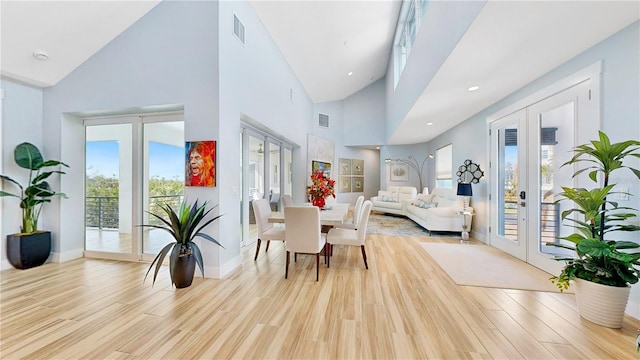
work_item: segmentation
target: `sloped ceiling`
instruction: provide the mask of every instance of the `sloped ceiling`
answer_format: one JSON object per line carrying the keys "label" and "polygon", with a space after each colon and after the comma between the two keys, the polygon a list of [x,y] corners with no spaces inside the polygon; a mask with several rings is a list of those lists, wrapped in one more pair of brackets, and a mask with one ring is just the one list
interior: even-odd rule
{"label": "sloped ceiling", "polygon": [[[428,141],[494,103],[640,18],[640,1],[489,1],[453,49],[415,103],[388,136],[388,144],[410,144]],[[314,102],[343,99],[385,76],[401,1],[264,1],[250,1],[259,17]],[[41,87],[54,85],[153,8],[160,1],[0,1],[1,35],[0,60],[1,75]],[[39,51],[48,53],[49,61],[37,61],[32,54]],[[468,93],[467,88],[472,85],[481,86],[478,91]],[[416,46],[430,46],[421,42],[418,36]]]}

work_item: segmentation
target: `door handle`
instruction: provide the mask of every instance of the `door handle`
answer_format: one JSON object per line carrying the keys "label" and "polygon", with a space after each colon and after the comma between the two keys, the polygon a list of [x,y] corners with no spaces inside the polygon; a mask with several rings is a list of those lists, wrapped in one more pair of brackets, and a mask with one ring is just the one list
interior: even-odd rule
{"label": "door handle", "polygon": [[525,200],[526,198],[526,192],[524,191],[520,191],[519,195],[520,199]]}
{"label": "door handle", "polygon": [[521,207],[525,207],[526,206],[526,202],[525,201],[521,201],[520,204]]}

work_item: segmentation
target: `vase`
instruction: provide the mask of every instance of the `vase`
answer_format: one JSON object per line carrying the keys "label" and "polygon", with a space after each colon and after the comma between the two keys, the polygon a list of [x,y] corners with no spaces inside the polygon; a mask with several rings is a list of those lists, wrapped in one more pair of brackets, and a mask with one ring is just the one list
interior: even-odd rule
{"label": "vase", "polygon": [[319,207],[321,209],[325,207],[325,198],[321,197],[317,197],[312,199],[312,205]]}
{"label": "vase", "polygon": [[194,255],[191,254],[187,255],[179,256],[174,271],[172,275],[172,280],[176,288],[184,288],[190,286],[192,282],[194,276],[196,261]]}
{"label": "vase", "polygon": [[574,280],[577,304],[580,315],[584,318],[599,325],[611,328],[621,328],[623,323],[625,311],[631,288],[630,286],[622,287],[617,287],[600,284],[577,278]]}
{"label": "vase", "polygon": [[47,231],[39,231],[39,232],[28,234],[13,234],[7,235],[7,257],[12,266],[18,269],[27,269],[44,264],[50,255],[51,249],[51,233]]}

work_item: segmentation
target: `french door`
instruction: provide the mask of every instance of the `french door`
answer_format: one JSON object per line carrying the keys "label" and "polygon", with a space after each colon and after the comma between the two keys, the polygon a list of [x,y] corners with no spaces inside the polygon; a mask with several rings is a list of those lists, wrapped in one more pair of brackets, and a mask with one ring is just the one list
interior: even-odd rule
{"label": "french door", "polygon": [[142,260],[151,260],[163,246],[172,240],[165,231],[139,227],[140,224],[160,224],[158,220],[147,213],[161,214],[160,205],[168,204],[175,208],[182,201],[184,190],[184,129],[182,114],[151,114],[85,119],[85,165],[86,169],[85,188],[85,256],[133,261]]}
{"label": "french door", "polygon": [[490,126],[492,195],[491,206],[490,244],[549,273],[558,273],[563,264],[552,259],[565,251],[547,244],[561,241],[557,238],[571,232],[561,225],[561,213],[571,206],[565,202],[554,203],[564,186],[575,187],[575,181],[572,177],[575,168],[562,165],[572,157],[571,149],[579,142],[585,141],[582,135],[590,132],[580,128],[586,126],[590,121],[582,122],[582,118],[590,118],[594,109],[590,94],[590,81],[588,80],[495,121]]}

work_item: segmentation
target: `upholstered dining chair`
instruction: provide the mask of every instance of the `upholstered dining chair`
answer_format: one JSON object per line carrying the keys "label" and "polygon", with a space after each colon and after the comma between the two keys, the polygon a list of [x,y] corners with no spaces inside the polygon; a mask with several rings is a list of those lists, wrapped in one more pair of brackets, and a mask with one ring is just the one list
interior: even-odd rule
{"label": "upholstered dining chair", "polygon": [[281,226],[276,227],[273,223],[269,223],[268,219],[271,215],[272,211],[270,205],[269,199],[259,199],[253,201],[253,209],[256,221],[258,233],[256,252],[254,259],[256,262],[259,252],[262,240],[267,242],[265,249],[265,252],[267,252],[271,240],[285,241],[285,228]]}
{"label": "upholstered dining chair", "polygon": [[294,204],[293,200],[291,196],[284,194],[286,195],[282,195],[281,198],[282,208],[289,206],[293,206]]}
{"label": "upholstered dining chair", "polygon": [[359,196],[356,201],[353,211],[353,215],[351,219],[346,219],[344,223],[335,225],[336,228],[357,229],[360,221],[361,215],[361,211],[364,200],[364,196]]}
{"label": "upholstered dining chair", "polygon": [[[298,253],[309,254],[316,254],[316,281],[319,281],[319,264],[320,252],[325,248],[326,242],[325,236],[321,232],[320,209],[315,206],[288,206],[284,208],[286,251],[286,258],[285,279],[288,278],[288,270],[290,262],[290,253],[294,252],[294,261]],[[325,251],[325,260],[327,260],[326,255]]]}
{"label": "upholstered dining chair", "polygon": [[371,213],[372,203],[370,200],[366,200],[363,204],[361,212],[361,216],[359,225],[357,229],[334,228],[330,230],[326,236],[326,238],[328,252],[330,252],[333,245],[341,245],[360,246],[366,269],[368,268],[366,253],[365,248],[366,232],[370,214]]}

